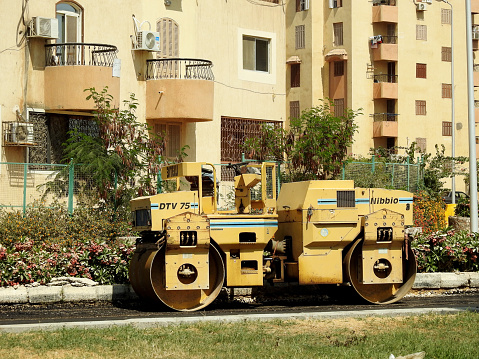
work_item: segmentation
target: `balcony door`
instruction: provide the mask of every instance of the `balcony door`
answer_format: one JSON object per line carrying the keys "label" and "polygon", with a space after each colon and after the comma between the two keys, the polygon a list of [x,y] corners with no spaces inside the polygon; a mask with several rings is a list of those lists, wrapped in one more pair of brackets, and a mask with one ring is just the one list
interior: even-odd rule
{"label": "balcony door", "polygon": [[[58,20],[59,32],[58,30],[59,36],[57,42],[62,44],[69,43],[81,43],[82,28],[81,27],[81,19],[82,11],[78,6],[72,3],[64,2],[56,4],[56,17]],[[75,45],[67,45],[57,48],[57,56],[60,57],[61,62],[68,65],[74,65],[81,64],[82,55],[82,46]]]}

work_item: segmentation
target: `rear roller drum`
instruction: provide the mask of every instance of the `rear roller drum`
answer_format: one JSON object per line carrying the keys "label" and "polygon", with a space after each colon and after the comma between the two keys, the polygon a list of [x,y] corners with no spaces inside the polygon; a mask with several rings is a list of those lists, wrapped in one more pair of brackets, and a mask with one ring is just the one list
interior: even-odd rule
{"label": "rear roller drum", "polygon": [[371,303],[378,304],[388,304],[396,302],[403,298],[409,291],[412,287],[416,276],[416,261],[412,249],[408,245],[407,254],[403,253],[403,283],[371,284],[363,284],[359,279],[359,275],[360,261],[362,257],[362,240],[358,240],[349,250],[345,258],[345,270],[351,284],[355,290],[362,298]]}
{"label": "rear roller drum", "polygon": [[216,299],[222,288],[225,276],[224,264],[220,254],[214,246],[210,244],[209,255],[209,289],[180,290],[166,290],[165,285],[165,248],[162,247],[158,250],[148,250],[140,254],[135,253],[130,264],[130,279],[132,286],[135,291],[141,298],[160,302],[172,309],[180,311],[193,311],[201,309],[212,303]]}

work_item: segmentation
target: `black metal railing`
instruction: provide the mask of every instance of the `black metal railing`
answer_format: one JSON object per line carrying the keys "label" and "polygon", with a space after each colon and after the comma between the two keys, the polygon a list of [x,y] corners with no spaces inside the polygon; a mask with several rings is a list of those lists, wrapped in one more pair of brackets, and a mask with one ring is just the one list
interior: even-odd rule
{"label": "black metal railing", "polygon": [[378,122],[389,121],[393,122],[397,121],[397,118],[398,114],[392,113],[375,113],[370,115],[372,117],[373,117],[374,122]]}
{"label": "black metal railing", "polygon": [[45,45],[46,66],[69,66],[73,65],[94,66],[99,66],[112,67],[114,61],[117,57],[118,50],[116,46],[103,44],[83,43],[57,43],[55,44],[49,44]]}
{"label": "black metal railing", "polygon": [[394,35],[385,35],[387,36],[382,36],[382,43],[387,44],[397,44],[398,36]]}
{"label": "black metal railing", "polygon": [[375,83],[385,83],[383,82],[392,83],[397,83],[398,76],[396,75],[383,74],[373,75],[373,79]]}
{"label": "black metal railing", "polygon": [[153,59],[147,60],[146,80],[169,79],[188,79],[207,80],[214,81],[214,75],[212,69],[213,65],[211,61],[207,60],[184,58],[168,58],[164,59]]}
{"label": "black metal railing", "polygon": [[387,5],[392,6],[396,6],[396,0],[373,0],[373,6]]}

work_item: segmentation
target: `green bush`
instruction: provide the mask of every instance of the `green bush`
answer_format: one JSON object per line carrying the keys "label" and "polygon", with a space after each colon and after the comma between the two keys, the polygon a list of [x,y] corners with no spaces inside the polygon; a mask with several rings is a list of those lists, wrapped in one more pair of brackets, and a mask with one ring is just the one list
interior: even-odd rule
{"label": "green bush", "polygon": [[412,242],[413,249],[416,255],[418,266],[418,271],[423,272],[441,272],[464,271],[479,271],[478,257],[479,249],[479,233],[473,233],[471,234],[466,231],[452,231],[440,232],[432,234],[420,236],[419,238]]}
{"label": "green bush", "polygon": [[5,286],[38,282],[42,284],[48,283],[53,277],[68,276],[75,276],[89,278],[103,284],[115,284],[128,283],[128,264],[134,249],[134,245],[124,243],[118,240],[119,236],[132,235],[129,231],[130,226],[127,222],[116,221],[113,213],[107,210],[91,209],[78,209],[70,216],[64,206],[56,204],[52,208],[44,207],[28,209],[24,218],[21,212],[0,211],[0,286]]}

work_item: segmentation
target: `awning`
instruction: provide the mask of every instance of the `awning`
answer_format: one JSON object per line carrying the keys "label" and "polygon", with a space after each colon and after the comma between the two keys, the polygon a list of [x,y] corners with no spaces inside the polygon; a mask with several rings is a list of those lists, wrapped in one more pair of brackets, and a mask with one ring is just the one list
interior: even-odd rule
{"label": "awning", "polygon": [[345,49],[334,49],[330,51],[325,55],[325,61],[329,62],[334,61],[341,61],[349,59],[347,53]]}
{"label": "awning", "polygon": [[300,60],[299,56],[292,56],[287,59],[286,64],[300,64],[301,62],[301,58]]}

